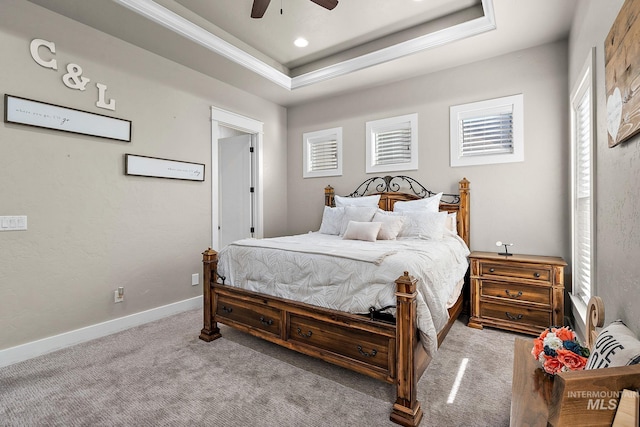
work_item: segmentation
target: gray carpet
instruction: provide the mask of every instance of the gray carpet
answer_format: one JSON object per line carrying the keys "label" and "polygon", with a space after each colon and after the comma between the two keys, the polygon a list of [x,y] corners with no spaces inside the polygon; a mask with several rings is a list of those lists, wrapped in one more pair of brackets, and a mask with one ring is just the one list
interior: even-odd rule
{"label": "gray carpet", "polygon": [[[300,354],[221,326],[222,338],[207,344],[197,338],[201,324],[201,310],[195,310],[180,314],[86,343],[0,369],[0,425],[5,426],[276,426],[395,426],[388,419],[394,397],[392,386]],[[465,319],[459,319],[454,325],[443,345],[418,384],[418,396],[425,414],[421,426],[507,426],[509,422],[513,340],[516,335],[502,331],[487,329],[480,331],[466,327]],[[463,357],[469,360],[453,403],[447,402]]]}

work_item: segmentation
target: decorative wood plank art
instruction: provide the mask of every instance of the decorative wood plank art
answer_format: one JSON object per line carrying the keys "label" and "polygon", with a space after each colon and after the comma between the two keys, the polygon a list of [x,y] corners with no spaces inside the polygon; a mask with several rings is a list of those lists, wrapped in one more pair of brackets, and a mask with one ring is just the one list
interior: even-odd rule
{"label": "decorative wood plank art", "polygon": [[607,126],[609,147],[613,147],[637,134],[640,130],[640,70],[640,6],[640,0],[626,0],[621,9],[605,41],[605,78],[607,101]]}

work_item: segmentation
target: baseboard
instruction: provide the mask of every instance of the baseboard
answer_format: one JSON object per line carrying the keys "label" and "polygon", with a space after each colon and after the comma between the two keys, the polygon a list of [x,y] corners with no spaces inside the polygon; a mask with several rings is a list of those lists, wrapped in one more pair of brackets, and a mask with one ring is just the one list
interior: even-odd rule
{"label": "baseboard", "polygon": [[75,330],[39,340],[2,350],[0,350],[0,367],[6,366],[94,339],[102,337],[175,314],[202,307],[203,298],[199,296],[119,318]]}

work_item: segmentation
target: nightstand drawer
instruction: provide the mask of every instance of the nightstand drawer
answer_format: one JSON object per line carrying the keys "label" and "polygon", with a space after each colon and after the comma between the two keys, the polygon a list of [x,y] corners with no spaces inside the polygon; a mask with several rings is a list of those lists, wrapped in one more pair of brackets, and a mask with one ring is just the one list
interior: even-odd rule
{"label": "nightstand drawer", "polygon": [[506,304],[488,302],[484,302],[481,306],[480,312],[480,316],[484,318],[498,320],[518,324],[534,325],[544,327],[552,326],[552,313],[548,311]]}
{"label": "nightstand drawer", "polygon": [[480,276],[498,276],[512,278],[529,279],[544,282],[551,282],[552,276],[551,268],[546,268],[543,266],[530,266],[502,264],[487,262],[480,263]]}
{"label": "nightstand drawer", "polygon": [[483,280],[481,287],[481,297],[490,297],[503,299],[508,303],[515,301],[520,301],[533,303],[543,305],[547,307],[551,305],[552,299],[552,287],[531,286],[515,283]]}

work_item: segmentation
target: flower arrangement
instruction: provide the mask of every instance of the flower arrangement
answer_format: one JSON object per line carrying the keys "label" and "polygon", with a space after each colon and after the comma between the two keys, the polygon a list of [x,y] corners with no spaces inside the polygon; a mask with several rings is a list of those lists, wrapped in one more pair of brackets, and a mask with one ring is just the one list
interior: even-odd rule
{"label": "flower arrangement", "polygon": [[589,349],[580,345],[574,331],[567,327],[551,327],[544,330],[538,338],[534,339],[534,345],[531,353],[535,359],[540,362],[545,372],[551,375],[561,372],[584,369],[589,353]]}

